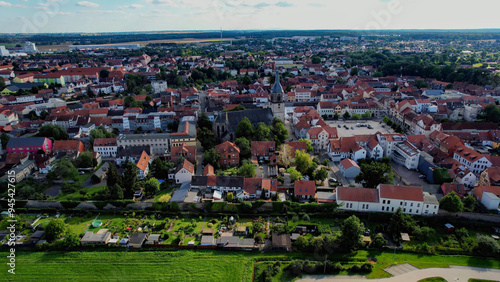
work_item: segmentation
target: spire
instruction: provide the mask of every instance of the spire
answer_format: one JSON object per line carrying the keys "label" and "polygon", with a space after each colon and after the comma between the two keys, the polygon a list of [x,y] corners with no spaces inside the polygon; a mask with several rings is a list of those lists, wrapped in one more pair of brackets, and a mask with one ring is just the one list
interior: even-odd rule
{"label": "spire", "polygon": [[278,71],[276,71],[275,76],[275,81],[273,87],[271,89],[271,93],[284,93],[284,92],[279,80],[280,80],[280,77]]}

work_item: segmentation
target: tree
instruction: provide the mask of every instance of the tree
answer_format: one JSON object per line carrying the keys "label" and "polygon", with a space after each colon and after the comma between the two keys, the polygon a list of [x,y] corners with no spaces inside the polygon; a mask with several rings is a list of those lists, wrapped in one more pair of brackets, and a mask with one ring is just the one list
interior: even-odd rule
{"label": "tree", "polygon": [[54,164],[53,169],[52,169],[47,177],[50,179],[68,179],[75,180],[79,174],[77,170],[73,164],[65,157],[64,158],[57,160]]}
{"label": "tree", "polygon": [[254,132],[255,136],[255,140],[260,141],[268,141],[271,131],[269,127],[270,126],[268,126],[262,122],[259,122]]}
{"label": "tree", "polygon": [[434,168],[433,175],[434,183],[440,185],[444,183],[449,183],[453,181],[453,179],[446,168],[436,168],[435,170]]}
{"label": "tree", "polygon": [[289,133],[282,121],[276,118],[273,119],[273,124],[271,128],[271,132],[274,140],[276,144],[276,146],[279,146],[285,142],[289,135]]}
{"label": "tree", "polygon": [[252,164],[243,164],[238,170],[237,175],[239,176],[243,176],[247,178],[251,178],[255,177],[256,173],[256,169],[254,165]]}
{"label": "tree", "polygon": [[350,75],[353,76],[357,76],[359,72],[359,69],[357,67],[353,67],[352,69],[351,67]]}
{"label": "tree", "polygon": [[486,106],[484,110],[484,111],[486,118],[487,121],[492,122],[499,123],[500,121],[500,108],[497,106],[499,105],[491,104],[487,106]]}
{"label": "tree", "polygon": [[373,115],[369,112],[371,111],[366,111],[362,116],[363,119],[370,119],[372,116]]}
{"label": "tree", "polygon": [[250,143],[248,139],[244,137],[241,137],[235,140],[235,144],[240,148],[240,158],[243,159],[249,159],[251,156],[251,150]]}
{"label": "tree", "polygon": [[245,75],[242,80],[242,83],[246,85],[248,85],[252,83],[252,82],[251,78],[247,75]]}
{"label": "tree", "polygon": [[112,132],[108,132],[102,125],[97,128],[91,130],[89,134],[90,142],[91,146],[93,146],[94,140],[98,138],[113,138],[117,136]]}
{"label": "tree", "polygon": [[372,241],[370,245],[370,247],[378,248],[382,248],[388,244],[388,242],[381,234],[377,234],[373,240]]}
{"label": "tree", "polygon": [[391,119],[387,116],[385,116],[382,121],[387,124],[390,120],[391,122]]}
{"label": "tree", "polygon": [[360,120],[361,119],[361,115],[357,114],[353,114],[352,117],[352,118],[356,120]]}
{"label": "tree", "polygon": [[322,167],[322,168],[316,171],[315,170],[314,176],[314,180],[323,182],[328,176],[328,172],[327,172],[326,168]]}
{"label": "tree", "polygon": [[93,163],[94,157],[93,159],[93,155],[90,151],[86,151],[82,153],[81,153],[79,157],[76,160],[76,164],[78,168],[90,168],[94,166]]}
{"label": "tree", "polygon": [[321,59],[320,57],[315,55],[316,56],[312,56],[311,59],[312,64],[319,64],[321,63]]}
{"label": "tree", "polygon": [[390,165],[385,163],[372,161],[374,162],[360,162],[360,166],[361,170],[359,174],[355,177],[355,181],[362,184],[366,188],[374,188],[381,184],[393,184],[394,181],[393,176],[392,169]]}
{"label": "tree", "polygon": [[344,221],[342,228],[342,233],[341,237],[342,247],[346,248],[346,250],[350,251],[355,250],[363,245],[362,239],[362,235],[364,231],[364,227],[360,220],[356,216],[352,215]]}
{"label": "tree", "polygon": [[156,158],[152,163],[151,165],[153,176],[158,179],[167,179],[168,177],[168,173],[170,169],[174,168],[175,164],[171,162],[164,161],[160,158]]}
{"label": "tree", "polygon": [[42,126],[36,136],[39,137],[53,138],[55,140],[68,140],[69,138],[69,134],[61,127],[58,125],[48,124],[43,126]]}
{"label": "tree", "polygon": [[439,203],[441,208],[449,212],[454,213],[463,211],[464,205],[461,200],[460,197],[453,192],[447,194],[441,199]]}
{"label": "tree", "polygon": [[302,179],[302,174],[296,170],[292,168],[290,168],[286,171],[290,174],[290,178],[292,182],[298,180]]}
{"label": "tree", "polygon": [[303,174],[305,174],[308,170],[311,165],[312,165],[312,161],[310,155],[307,153],[300,151],[296,151],[295,160],[295,164],[297,171],[298,171]]}
{"label": "tree", "polygon": [[122,186],[124,190],[124,197],[128,198],[132,198],[135,191],[139,189],[138,174],[138,169],[136,165],[132,162],[128,160],[125,164],[125,169],[123,178],[123,182]]}
{"label": "tree", "polygon": [[76,233],[72,232],[67,232],[64,236],[64,241],[63,239],[62,246],[67,250],[71,250],[79,246],[80,246],[80,242],[81,242],[79,237]]}
{"label": "tree", "polygon": [[65,224],[63,220],[61,219],[53,219],[46,225],[44,229],[45,233],[45,236],[48,242],[53,242],[58,239],[62,236],[65,230]]}
{"label": "tree", "polygon": [[311,145],[311,140],[307,139],[301,139],[297,141],[301,141],[306,142],[306,148],[308,152],[312,152],[313,150],[312,143]]}
{"label": "tree", "polygon": [[476,239],[478,245],[475,249],[476,252],[480,254],[498,254],[500,251],[500,247],[499,245],[492,237],[484,235],[478,235]]}
{"label": "tree", "polygon": [[338,120],[339,118],[339,114],[338,113],[334,113],[333,118],[334,120]]}
{"label": "tree", "polygon": [[229,202],[232,202],[234,197],[233,194],[233,192],[228,192],[226,196],[226,200]]}
{"label": "tree", "polygon": [[476,204],[476,200],[473,196],[469,195],[468,195],[462,199],[462,201],[464,205],[464,209],[468,211],[473,211]]}
{"label": "tree", "polygon": [[157,194],[160,190],[160,186],[159,181],[155,178],[151,178],[145,182],[144,185],[144,190],[147,196],[150,197],[151,197]]}
{"label": "tree", "polygon": [[237,127],[236,132],[236,137],[238,138],[243,137],[247,138],[255,136],[254,135],[254,128],[250,121],[247,117],[244,117],[240,122]]}
{"label": "tree", "polygon": [[122,177],[119,173],[116,167],[113,163],[110,163],[108,169],[106,173],[108,187],[110,187],[116,185],[121,186],[122,184]]}
{"label": "tree", "polygon": [[429,87],[427,83],[428,82],[423,81],[425,80],[416,79],[415,82],[415,87],[417,87],[419,89],[423,88],[427,88]]}
{"label": "tree", "polygon": [[343,117],[345,120],[349,119],[351,115],[350,114],[347,110],[343,115]]}
{"label": "tree", "polygon": [[220,167],[219,160],[221,157],[218,151],[217,151],[213,148],[212,148],[203,153],[203,165],[210,164],[216,169]]}
{"label": "tree", "polygon": [[2,133],[0,137],[1,143],[3,148],[5,148],[8,143],[10,139],[10,136],[8,135],[4,132],[5,133]]}
{"label": "tree", "polygon": [[200,142],[204,150],[207,150],[214,147],[215,145],[215,134],[212,129],[202,127],[197,129],[197,138]]}
{"label": "tree", "polygon": [[117,184],[112,185],[114,186],[107,186],[108,192],[107,190],[108,194],[107,196],[109,199],[116,200],[121,200],[124,198],[124,194],[123,190],[121,186]]}
{"label": "tree", "polygon": [[389,222],[389,225],[387,229],[390,234],[395,238],[400,238],[400,233],[403,232],[407,232],[412,233],[413,229],[417,225],[413,218],[409,215],[403,213],[401,209],[402,208],[398,208],[395,213],[393,213]]}

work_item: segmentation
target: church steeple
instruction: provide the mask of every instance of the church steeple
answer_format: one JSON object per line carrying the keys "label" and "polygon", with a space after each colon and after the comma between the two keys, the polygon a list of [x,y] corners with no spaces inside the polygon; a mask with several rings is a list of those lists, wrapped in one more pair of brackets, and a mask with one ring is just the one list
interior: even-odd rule
{"label": "church steeple", "polygon": [[275,81],[273,87],[271,89],[271,93],[284,93],[284,92],[279,80],[280,80],[280,76],[278,72],[279,71],[276,71],[275,76]]}

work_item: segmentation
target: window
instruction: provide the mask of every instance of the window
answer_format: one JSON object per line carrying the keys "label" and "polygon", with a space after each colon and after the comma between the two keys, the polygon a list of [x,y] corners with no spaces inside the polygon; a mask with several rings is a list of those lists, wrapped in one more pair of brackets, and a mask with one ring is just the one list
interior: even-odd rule
{"label": "window", "polygon": [[420,203],[419,204],[418,202],[417,207],[420,207]]}
{"label": "window", "polygon": [[370,208],[369,207],[369,204],[366,204],[366,209]]}
{"label": "window", "polygon": [[383,204],[387,203],[386,202],[386,200],[383,200]]}
{"label": "window", "polygon": [[390,204],[390,200],[388,200],[388,204]]}
{"label": "window", "polygon": [[429,205],[426,205],[426,208],[429,208]]}
{"label": "window", "polygon": [[403,205],[403,202],[401,200],[400,205]]}
{"label": "window", "polygon": [[391,211],[394,212],[394,207],[392,207]]}
{"label": "window", "polygon": [[404,207],[403,212],[406,212],[406,208],[405,209]]}
{"label": "window", "polygon": [[410,203],[410,207],[414,206],[413,205],[413,203]]}
{"label": "window", "polygon": [[383,212],[385,207],[383,205],[382,210]]}
{"label": "window", "polygon": [[412,213],[412,209],[410,209],[409,212]]}
{"label": "window", "polygon": [[417,215],[419,212],[419,210],[416,210]]}

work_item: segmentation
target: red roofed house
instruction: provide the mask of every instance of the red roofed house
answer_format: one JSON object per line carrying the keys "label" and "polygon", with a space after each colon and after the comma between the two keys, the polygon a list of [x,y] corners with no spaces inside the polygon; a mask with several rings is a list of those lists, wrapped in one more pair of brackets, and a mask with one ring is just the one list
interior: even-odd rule
{"label": "red roofed house", "polygon": [[294,182],[294,195],[301,198],[306,199],[317,196],[316,195],[316,189],[315,182],[313,181],[298,180]]}
{"label": "red roofed house", "polygon": [[76,154],[76,158],[77,157],[82,153],[86,150],[85,149],[84,145],[81,141],[77,140],[55,140],[53,146],[53,151],[56,153],[64,153],[68,155]]}
{"label": "red roofed house", "polygon": [[337,204],[344,204],[339,207],[345,210],[372,212],[395,212],[399,207],[404,214],[424,215],[434,215],[438,213],[439,207],[439,202],[435,196],[423,191],[423,187],[417,187],[394,185],[381,184],[375,189],[367,188],[337,187]]}
{"label": "red roofed house", "polygon": [[93,147],[94,151],[95,152],[99,153],[102,157],[116,157],[117,151],[117,138],[96,138],[94,141]]}
{"label": "red roofed house", "polygon": [[375,212],[379,211],[379,198],[377,189],[367,188],[343,187],[337,187],[336,191],[337,197],[337,204],[339,204],[341,209],[355,211]]}
{"label": "red roofed house", "polygon": [[476,186],[474,189],[474,195],[477,201],[484,205],[487,209],[492,210],[496,210],[499,208],[500,202],[500,187],[498,186]]}
{"label": "red roofed house", "polygon": [[488,158],[484,155],[480,154],[476,151],[467,147],[463,146],[459,146],[454,153],[453,158],[469,169],[473,174],[477,175],[484,171],[487,168],[492,166],[492,164]]}
{"label": "red roofed house", "polygon": [[342,175],[346,178],[355,178],[360,172],[360,168],[357,163],[352,160],[348,158],[341,160],[339,170]]}
{"label": "red roofed house", "polygon": [[174,175],[176,185],[177,184],[182,184],[186,182],[191,182],[192,178],[194,174],[194,165],[186,159],[177,167],[177,168]]}
{"label": "red roofed house", "polygon": [[204,167],[203,174],[203,176],[215,175],[214,172],[214,167],[212,165],[208,164]]}
{"label": "red roofed house", "polygon": [[223,143],[216,146],[215,145],[215,150],[219,153],[221,157],[219,160],[220,165],[224,167],[225,166],[235,166],[239,165],[239,157],[240,151],[239,147],[234,144],[234,143],[227,141]]}
{"label": "red roofed house", "polygon": [[268,161],[272,164],[276,164],[275,147],[275,141],[251,141],[251,155],[256,158],[260,161],[264,160]]}
{"label": "red roofed house", "polygon": [[488,168],[481,173],[480,178],[478,184],[480,186],[500,186],[500,167],[494,166]]}
{"label": "red roofed house", "polygon": [[137,167],[139,171],[138,176],[141,179],[147,176],[149,170],[149,166],[150,156],[144,151],[143,151],[138,161],[137,162]]}
{"label": "red roofed house", "polygon": [[464,184],[454,183],[444,183],[441,185],[441,189],[443,193],[443,195],[447,195],[449,193],[453,192],[459,196],[461,198],[465,197],[467,195],[467,191]]}
{"label": "red roofed house", "polygon": [[176,164],[179,158],[179,157],[183,157],[192,163],[196,162],[196,147],[194,146],[187,146],[185,142],[180,146],[175,146],[171,147],[171,161]]}
{"label": "red roofed house", "polygon": [[0,112],[0,126],[4,126],[17,124],[19,122],[18,115],[15,113],[9,110],[3,110],[1,111]]}
{"label": "red roofed house", "polygon": [[244,191],[241,198],[246,199],[253,199],[262,197],[263,190],[265,190],[264,198],[269,198],[271,194],[276,194],[277,190],[277,180],[273,179],[253,178],[245,178],[244,183]]}

